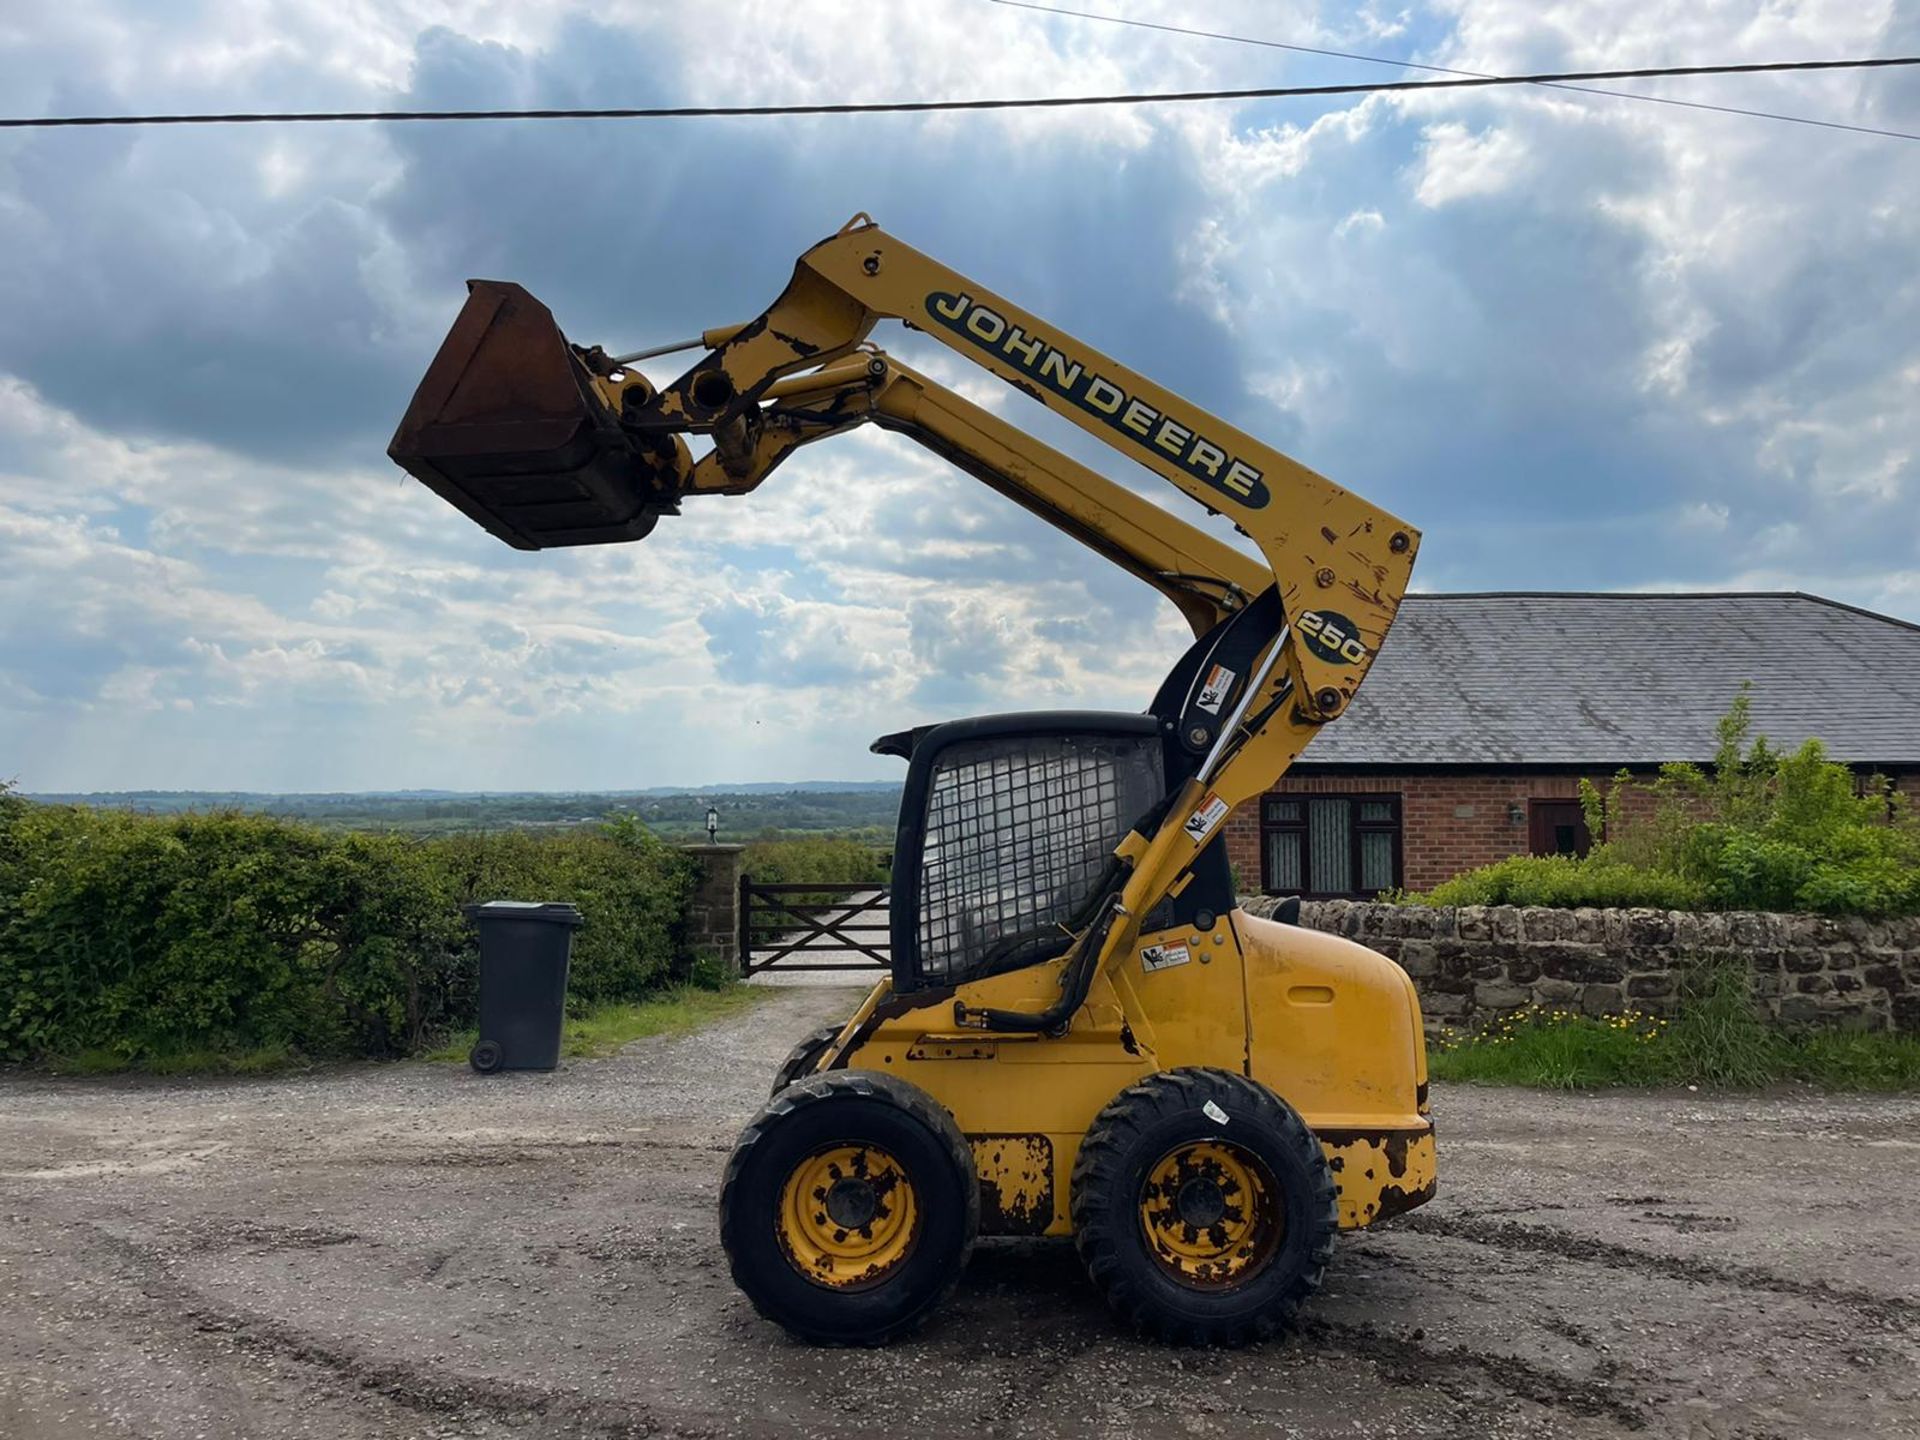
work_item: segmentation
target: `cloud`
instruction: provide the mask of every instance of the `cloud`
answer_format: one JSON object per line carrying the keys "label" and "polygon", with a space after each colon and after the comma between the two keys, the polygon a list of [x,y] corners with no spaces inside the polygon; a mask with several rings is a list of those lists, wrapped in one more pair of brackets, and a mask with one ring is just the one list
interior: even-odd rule
{"label": "cloud", "polygon": [[1467,198],[1499,194],[1530,182],[1529,157],[1523,138],[1512,129],[1498,128],[1475,133],[1460,123],[1448,122],[1427,126],[1423,138],[1420,175],[1414,195],[1419,204],[1434,208]]}
{"label": "cloud", "polygon": [[777,595],[732,597],[701,611],[700,622],[721,678],[738,683],[784,686],[844,686],[878,678],[885,671],[877,655],[857,649],[847,622],[829,606],[797,604]]}
{"label": "cloud", "polygon": [[[867,432],[804,450],[751,498],[691,502],[642,545],[524,555],[501,547],[384,461],[386,437],[474,274],[521,280],[576,338],[639,346],[752,315],[782,289],[797,252],[862,208],[914,243],[1422,526],[1425,588],[1795,586],[1920,616],[1920,212],[1920,151],[1885,141],[1557,90],[953,117],[10,135],[0,142],[0,769],[39,786],[576,786],[895,773],[848,740],[970,710],[1142,705],[1187,639],[1164,601],[899,436]],[[701,8],[288,0],[262,7],[77,0],[0,36],[0,86],[19,110],[617,103],[1081,92],[1347,78],[1351,65],[955,0],[914,6],[913,23],[875,24],[869,3],[741,3],[724,46]],[[1920,42],[1912,6],[1787,7],[1663,1],[1625,13],[1601,0],[1459,0],[1343,13],[1241,0],[1210,11],[1210,27],[1498,72],[1684,58],[1895,52]],[[1673,81],[1659,92],[1912,129],[1920,94],[1900,76]],[[942,382],[1189,516],[1169,490],[929,341],[894,329],[883,342]],[[1179,25],[1191,16],[1167,0],[1128,13]]]}

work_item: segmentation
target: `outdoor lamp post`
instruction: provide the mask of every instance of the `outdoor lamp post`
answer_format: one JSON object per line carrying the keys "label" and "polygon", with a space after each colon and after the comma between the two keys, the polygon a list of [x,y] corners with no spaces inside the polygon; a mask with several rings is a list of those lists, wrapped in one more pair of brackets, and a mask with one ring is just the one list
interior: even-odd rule
{"label": "outdoor lamp post", "polygon": [[706,812],[705,821],[710,843],[715,843],[717,838],[717,829],[719,821],[719,815],[716,807],[709,805]]}

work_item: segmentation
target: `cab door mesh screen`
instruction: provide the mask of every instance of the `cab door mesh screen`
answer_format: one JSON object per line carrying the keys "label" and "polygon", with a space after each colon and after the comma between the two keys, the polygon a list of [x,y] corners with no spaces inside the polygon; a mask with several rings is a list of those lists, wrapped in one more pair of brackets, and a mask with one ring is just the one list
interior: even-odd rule
{"label": "cab door mesh screen", "polygon": [[929,788],[920,877],[917,972],[925,981],[953,983],[1050,958],[1067,948],[1070,923],[1089,899],[1116,846],[1138,818],[1160,799],[1163,785],[1159,737],[1052,735],[960,741],[941,753]]}

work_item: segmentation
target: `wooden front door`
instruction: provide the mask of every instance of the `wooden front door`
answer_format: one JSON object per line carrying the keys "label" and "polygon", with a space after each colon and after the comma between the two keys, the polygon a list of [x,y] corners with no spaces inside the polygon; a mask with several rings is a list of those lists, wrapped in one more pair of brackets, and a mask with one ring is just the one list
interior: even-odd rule
{"label": "wooden front door", "polygon": [[1530,801],[1530,852],[1535,855],[1585,855],[1591,847],[1591,838],[1580,803],[1575,800],[1537,800]]}

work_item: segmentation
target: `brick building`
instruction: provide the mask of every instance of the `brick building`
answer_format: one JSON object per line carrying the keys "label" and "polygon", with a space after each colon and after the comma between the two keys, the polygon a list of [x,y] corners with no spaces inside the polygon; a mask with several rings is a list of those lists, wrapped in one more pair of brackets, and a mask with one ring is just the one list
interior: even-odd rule
{"label": "brick building", "polygon": [[1711,761],[1717,725],[1745,680],[1751,682],[1754,731],[1784,749],[1818,736],[1835,758],[1920,796],[1920,627],[1808,594],[1497,594],[1409,595],[1384,648],[1349,712],[1326,728],[1273,791],[1229,817],[1227,843],[1244,893],[1364,897],[1392,887],[1424,889],[1471,868],[1514,854],[1583,853],[1590,842],[1577,800],[1580,779],[1607,780],[1622,768],[1648,776],[1667,760]]}

